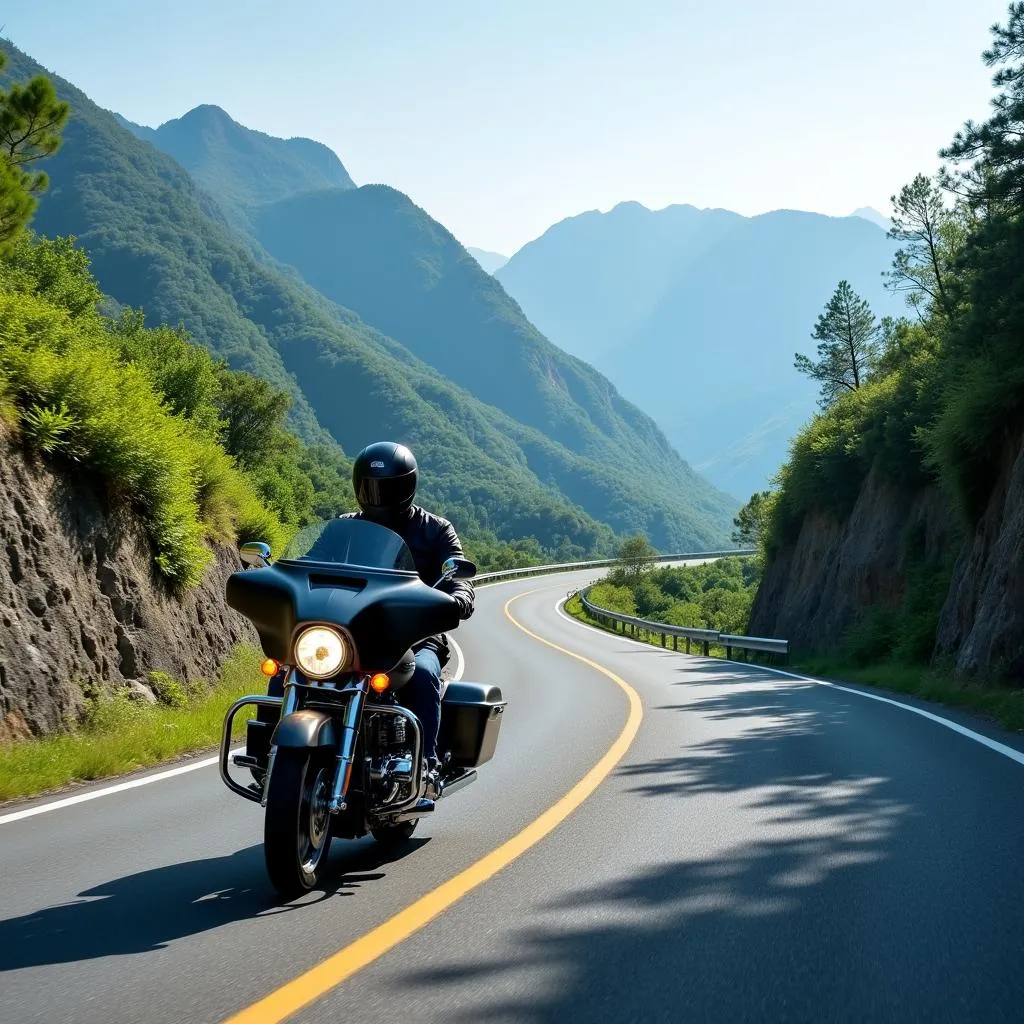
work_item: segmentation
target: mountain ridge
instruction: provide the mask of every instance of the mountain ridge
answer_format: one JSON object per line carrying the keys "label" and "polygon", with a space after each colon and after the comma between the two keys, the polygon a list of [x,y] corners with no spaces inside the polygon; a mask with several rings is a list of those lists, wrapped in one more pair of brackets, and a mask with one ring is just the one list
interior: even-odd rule
{"label": "mountain ridge", "polygon": [[354,183],[337,154],[324,144],[305,137],[278,138],[236,122],[223,108],[213,104],[200,104],[179,117],[171,119],[154,128],[138,125],[115,114],[121,124],[171,157],[204,189],[214,196],[237,226],[245,227],[244,211],[247,207],[274,201],[299,192],[328,188],[355,188]]}

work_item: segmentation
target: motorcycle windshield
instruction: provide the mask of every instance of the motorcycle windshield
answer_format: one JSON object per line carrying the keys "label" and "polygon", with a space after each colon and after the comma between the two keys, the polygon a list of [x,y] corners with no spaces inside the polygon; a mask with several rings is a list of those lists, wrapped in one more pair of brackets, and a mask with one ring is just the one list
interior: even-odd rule
{"label": "motorcycle windshield", "polygon": [[338,518],[310,525],[300,530],[285,548],[279,560],[294,562],[314,562],[322,564],[415,572],[415,565],[409,548],[399,535],[383,526],[364,520],[349,518]]}

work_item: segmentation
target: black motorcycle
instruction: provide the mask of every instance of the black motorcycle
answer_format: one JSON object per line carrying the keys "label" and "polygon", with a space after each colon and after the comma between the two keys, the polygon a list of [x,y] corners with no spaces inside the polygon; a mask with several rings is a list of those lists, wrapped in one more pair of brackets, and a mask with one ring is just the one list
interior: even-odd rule
{"label": "black motorcycle", "polygon": [[[471,578],[477,570],[469,560],[449,558],[433,588],[421,582],[406,543],[393,531],[361,519],[335,519],[303,530],[272,565],[267,544],[244,544],[240,553],[249,569],[231,574],[226,587],[227,603],[254,623],[267,659],[262,669],[269,677],[284,674],[283,696],[249,695],[235,702],[226,714],[220,756],[221,778],[232,791],[265,807],[264,848],[269,880],[288,899],[318,885],[332,837],[357,838],[370,833],[381,843],[399,843],[409,838],[422,817],[434,811],[435,801],[474,781],[477,768],[493,757],[505,704],[498,686],[450,681],[443,692],[438,751],[441,764],[432,799],[425,798],[427,780],[420,721],[398,701],[415,668],[412,647],[427,637],[458,627],[457,602],[436,587],[452,578]],[[257,705],[257,717],[247,722],[246,753],[231,755],[234,718],[243,707]],[[250,771],[255,781],[246,786],[231,776],[229,761]]]}

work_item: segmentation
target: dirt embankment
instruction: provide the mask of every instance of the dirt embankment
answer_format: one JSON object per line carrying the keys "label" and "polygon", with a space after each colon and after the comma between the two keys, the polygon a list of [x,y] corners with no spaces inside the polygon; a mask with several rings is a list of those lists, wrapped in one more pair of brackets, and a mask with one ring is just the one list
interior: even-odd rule
{"label": "dirt embankment", "polygon": [[182,681],[214,678],[229,653],[240,641],[257,639],[246,621],[226,607],[223,597],[226,577],[241,566],[234,549],[219,547],[202,585],[181,598],[173,594],[154,573],[150,544],[131,517],[112,513],[102,491],[87,479],[52,470],[25,455],[0,435],[0,740],[58,731],[77,718],[89,689],[129,687],[142,699],[153,699],[146,681],[151,670],[161,670]]}

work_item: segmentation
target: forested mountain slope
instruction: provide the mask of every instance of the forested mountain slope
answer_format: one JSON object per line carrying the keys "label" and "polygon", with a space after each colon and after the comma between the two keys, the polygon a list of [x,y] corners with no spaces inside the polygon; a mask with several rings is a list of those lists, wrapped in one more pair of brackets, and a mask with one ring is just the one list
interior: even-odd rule
{"label": "forested mountain slope", "polygon": [[[692,547],[720,540],[728,518],[727,503],[689,504],[685,491],[649,495],[617,460],[586,457],[487,406],[416,359],[408,350],[365,326],[358,317],[335,306],[297,279],[252,256],[252,245],[233,233],[219,206],[174,161],[128,131],[75,88],[55,78],[58,90],[75,108],[62,151],[48,165],[53,186],[34,224],[44,234],[74,233],[88,250],[102,288],[121,303],[144,307],[150,322],[182,323],[211,350],[289,390],[295,401],[294,421],[305,438],[322,440],[324,428],[349,451],[382,436],[396,436],[414,445],[423,462],[424,497],[459,519],[463,530],[488,529],[503,537],[534,535],[551,550],[582,552],[612,542],[606,523],[617,530],[646,529],[660,547]],[[25,78],[42,69],[11,47],[10,77]],[[579,496],[577,505],[563,496],[571,490]]]}
{"label": "forested mountain slope", "polygon": [[[603,474],[620,474],[623,488],[641,488],[646,500],[678,505],[681,512],[715,515],[726,513],[731,503],[690,470],[647,416],[622,398],[609,382],[585,363],[555,348],[529,323],[498,282],[486,274],[450,233],[402,194],[385,186],[366,186],[357,190],[308,193],[261,208],[253,217],[260,241],[275,257],[298,268],[310,284],[402,344],[449,379],[576,454],[600,463]],[[588,508],[583,493],[568,491]]]}

